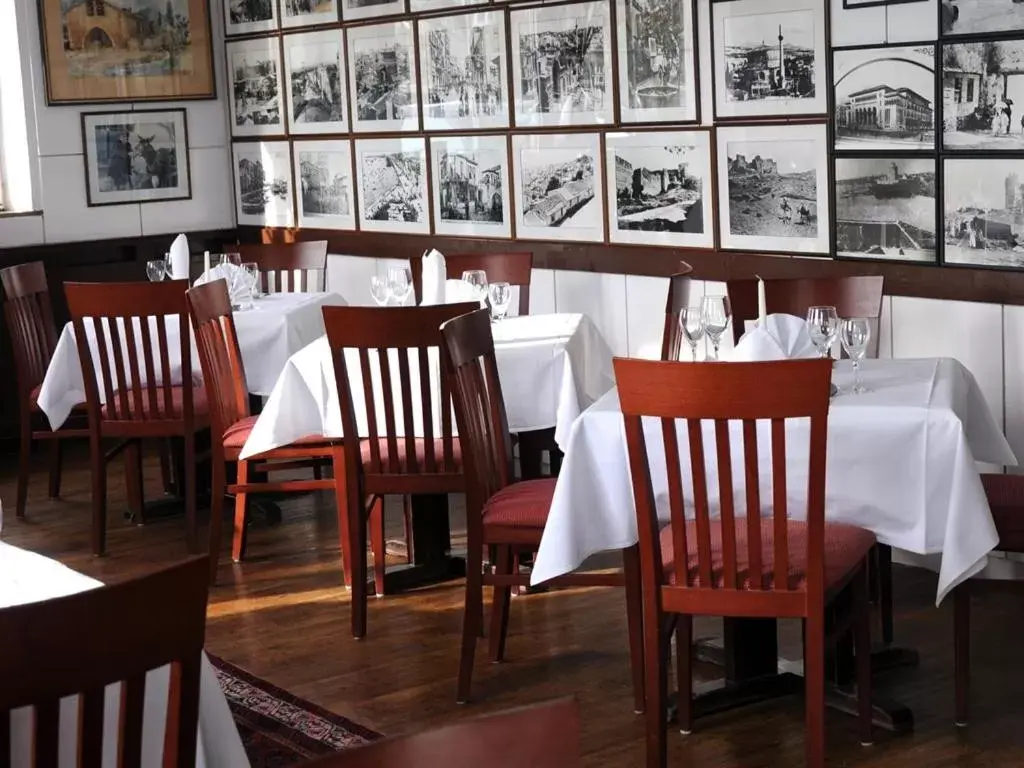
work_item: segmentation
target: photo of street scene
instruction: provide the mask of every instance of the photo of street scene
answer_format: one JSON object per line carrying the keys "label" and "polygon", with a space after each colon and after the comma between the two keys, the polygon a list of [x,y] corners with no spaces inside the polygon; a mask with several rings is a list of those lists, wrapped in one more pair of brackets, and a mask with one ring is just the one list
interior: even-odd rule
{"label": "photo of street scene", "polygon": [[349,142],[342,140],[298,141],[294,143],[294,155],[298,196],[299,225],[317,228],[355,229],[355,222],[352,178],[351,150]]}
{"label": "photo of street scene", "polygon": [[945,149],[1024,151],[1024,41],[988,41],[942,45],[943,143]]}
{"label": "photo of street scene", "polygon": [[289,99],[290,128],[292,133],[331,133],[346,131],[343,56],[340,36],[335,31],[325,31],[284,36],[286,76]]}
{"label": "photo of street scene", "polygon": [[353,87],[353,129],[358,131],[413,130],[418,127],[418,112],[416,88],[413,78],[413,39],[411,22],[400,23],[348,28],[348,49]]}
{"label": "photo of street scene", "polygon": [[238,204],[237,217],[240,224],[263,226],[293,226],[289,142],[252,142],[234,144],[236,200]]}
{"label": "photo of street scene", "polygon": [[1024,160],[1016,159],[945,159],[943,168],[944,240],[944,262],[982,266],[1024,267]]}
{"label": "photo of street scene", "polygon": [[269,134],[281,134],[284,130],[284,120],[282,112],[282,98],[280,54],[276,39],[258,40],[231,43],[227,46],[232,78],[232,133],[237,136]]}
{"label": "photo of street scene", "polygon": [[435,229],[438,234],[469,235],[489,237],[510,237],[510,227],[508,205],[508,167],[506,138],[502,136],[480,136],[476,137],[434,137],[431,142],[434,216]]}

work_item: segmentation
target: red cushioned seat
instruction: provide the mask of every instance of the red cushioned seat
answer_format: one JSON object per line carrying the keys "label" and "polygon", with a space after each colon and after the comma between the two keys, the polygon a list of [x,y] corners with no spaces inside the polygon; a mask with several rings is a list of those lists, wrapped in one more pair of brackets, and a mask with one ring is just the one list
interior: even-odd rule
{"label": "red cushioned seat", "polygon": [[546,524],[556,482],[553,477],[511,484],[494,494],[484,507],[482,517],[484,527],[497,526],[515,528],[536,528],[542,530]]}
{"label": "red cushioned seat", "polygon": [[[834,522],[825,525],[824,546],[824,578],[826,591],[843,580],[866,556],[876,542],[875,534],[857,527]],[[788,526],[789,589],[801,589],[806,585],[807,523],[790,520]],[[764,574],[763,584],[771,588],[774,584],[774,522],[770,519],[762,519],[761,534],[762,569]],[[750,581],[746,518],[736,518],[737,564],[738,578],[744,589],[750,589]],[[712,576],[716,589],[724,586],[724,569],[721,528],[718,520],[711,520]],[[698,573],[697,540],[696,522],[687,521],[687,534],[689,582],[692,586],[702,586]],[[662,558],[671,583],[676,584],[672,527],[667,525],[661,532]]]}
{"label": "red cushioned seat", "polygon": [[[379,453],[381,465],[381,471],[387,473],[390,460],[389,447],[387,438],[378,438]],[[397,446],[399,467],[404,471],[407,463],[407,457],[406,438],[400,437],[395,440]],[[414,438],[415,443],[414,447],[416,458],[422,468],[426,455],[426,442],[424,438]],[[460,443],[457,437],[452,439],[452,457],[457,471],[462,469],[462,456]],[[444,460],[444,440],[435,438],[434,458],[440,472],[441,464]],[[371,440],[363,439],[360,446],[363,463],[368,465],[371,461]]]}
{"label": "red cushioned seat", "polygon": [[[224,448],[241,450],[249,436],[258,418],[256,415],[250,415],[233,424],[225,431],[222,439]],[[323,436],[317,435],[301,438],[290,445],[322,443],[326,445],[328,441]],[[281,446],[286,449],[289,446]]]}
{"label": "red cushioned seat", "polygon": [[[171,412],[166,412],[167,408],[165,390],[161,387],[155,390],[156,409],[154,413],[150,399],[150,392],[145,389],[141,389],[142,411],[144,416],[150,419],[181,419],[184,395],[184,387],[174,385],[171,389]],[[196,419],[205,421],[208,417],[209,411],[206,389],[202,387],[194,387],[193,392],[193,414]],[[122,405],[119,391],[114,391],[116,419],[124,420],[126,415],[122,410]],[[134,392],[128,391],[127,398],[129,410],[134,411],[136,406],[135,396]],[[108,407],[104,405],[101,410],[101,418],[111,418]]]}

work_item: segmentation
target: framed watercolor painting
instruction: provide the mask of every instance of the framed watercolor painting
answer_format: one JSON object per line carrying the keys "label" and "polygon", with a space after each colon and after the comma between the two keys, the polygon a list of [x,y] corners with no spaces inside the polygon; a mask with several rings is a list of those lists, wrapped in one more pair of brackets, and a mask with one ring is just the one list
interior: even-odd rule
{"label": "framed watercolor painting", "polygon": [[435,234],[441,235],[502,238],[511,238],[510,206],[507,140],[505,136],[474,136],[460,137],[436,136],[431,138],[431,152],[433,195],[433,213]]}

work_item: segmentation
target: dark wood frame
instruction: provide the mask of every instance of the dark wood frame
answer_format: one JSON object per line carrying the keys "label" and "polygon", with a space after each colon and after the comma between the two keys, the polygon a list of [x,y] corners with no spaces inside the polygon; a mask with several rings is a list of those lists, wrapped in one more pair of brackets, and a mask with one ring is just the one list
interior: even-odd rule
{"label": "dark wood frame", "polygon": [[[120,110],[114,110],[106,112],[82,112],[80,121],[83,146],[83,161],[87,207],[101,207],[123,205],[146,204],[185,200],[192,200],[192,179],[188,127],[188,117],[186,108],[168,108],[170,109]],[[94,202],[91,191],[90,178],[90,149],[92,145],[87,134],[87,120],[92,117],[107,115],[127,115],[130,123],[133,116],[140,115],[174,114],[180,112],[184,129],[183,139],[184,143],[185,170],[187,174],[187,194],[179,196],[149,200],[138,200],[111,202]]]}

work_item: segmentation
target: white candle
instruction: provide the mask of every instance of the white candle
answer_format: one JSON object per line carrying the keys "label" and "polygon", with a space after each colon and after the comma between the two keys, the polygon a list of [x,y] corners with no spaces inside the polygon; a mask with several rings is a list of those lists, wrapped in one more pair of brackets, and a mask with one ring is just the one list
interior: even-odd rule
{"label": "white candle", "polygon": [[211,262],[210,253],[208,250],[204,252],[204,267],[203,265],[204,274],[208,272],[211,268]]}
{"label": "white candle", "polygon": [[767,314],[766,295],[765,284],[764,280],[758,277],[758,324],[763,325],[766,319]]}

